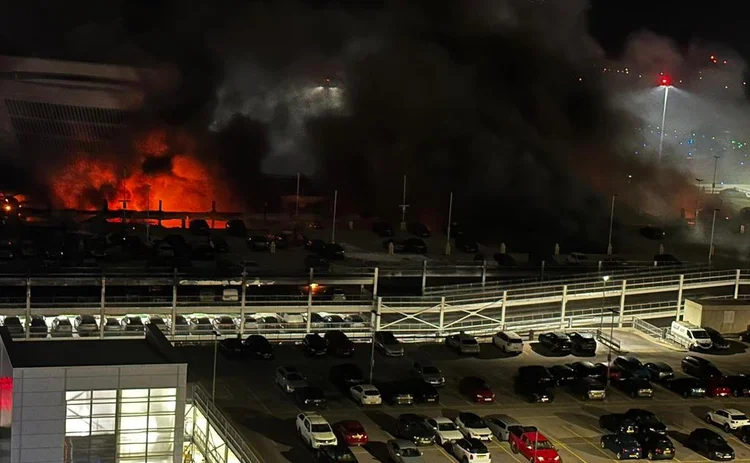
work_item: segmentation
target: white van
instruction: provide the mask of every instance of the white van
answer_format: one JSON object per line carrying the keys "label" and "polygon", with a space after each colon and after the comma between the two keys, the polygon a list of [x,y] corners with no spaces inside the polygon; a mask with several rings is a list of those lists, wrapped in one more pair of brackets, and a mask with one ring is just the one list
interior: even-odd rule
{"label": "white van", "polygon": [[501,331],[493,335],[493,344],[504,352],[509,353],[522,353],[523,349],[523,340],[517,333],[510,331]]}
{"label": "white van", "polygon": [[670,328],[670,334],[674,339],[675,341],[691,350],[709,350],[712,346],[712,342],[708,333],[702,328],[687,322],[681,321],[673,321]]}

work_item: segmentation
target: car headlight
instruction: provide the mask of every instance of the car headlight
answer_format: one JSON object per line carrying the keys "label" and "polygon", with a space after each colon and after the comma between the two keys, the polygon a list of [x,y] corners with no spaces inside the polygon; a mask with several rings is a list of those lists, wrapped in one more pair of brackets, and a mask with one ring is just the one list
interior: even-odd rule
{"label": "car headlight", "polygon": [[310,402],[310,399],[304,399],[304,403],[307,404],[311,403]]}
{"label": "car headlight", "polygon": [[537,460],[540,461],[544,461],[544,457],[540,456],[537,456]]}

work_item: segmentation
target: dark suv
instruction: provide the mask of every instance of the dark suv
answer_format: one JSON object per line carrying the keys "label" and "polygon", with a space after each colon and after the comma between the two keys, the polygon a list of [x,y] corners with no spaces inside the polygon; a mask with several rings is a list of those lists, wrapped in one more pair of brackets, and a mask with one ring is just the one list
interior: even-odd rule
{"label": "dark suv", "polygon": [[577,353],[591,355],[596,354],[597,343],[592,333],[581,333],[575,332],[568,335],[572,344],[572,352]]}
{"label": "dark suv", "polygon": [[723,376],[723,373],[711,362],[701,357],[693,356],[686,356],[681,363],[681,367],[684,373],[701,379],[705,379]]}
{"label": "dark suv", "polygon": [[541,345],[550,350],[556,352],[571,352],[572,344],[570,339],[565,333],[559,333],[551,332],[539,335],[538,340]]}
{"label": "dark suv", "polygon": [[547,368],[539,365],[532,365],[530,366],[524,366],[519,368],[515,384],[517,393],[523,395],[531,402],[552,402],[554,399],[554,394],[552,388],[555,384],[556,380]]}
{"label": "dark suv", "polygon": [[582,398],[584,400],[604,400],[606,397],[605,387],[598,380],[591,378],[581,378],[570,384],[570,391],[575,395]]}

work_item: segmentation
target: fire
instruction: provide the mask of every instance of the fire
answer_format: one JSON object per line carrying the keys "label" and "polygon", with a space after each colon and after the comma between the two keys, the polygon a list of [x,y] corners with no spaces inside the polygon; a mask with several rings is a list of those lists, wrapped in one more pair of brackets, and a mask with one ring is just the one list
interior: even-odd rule
{"label": "fire", "polygon": [[161,201],[163,211],[197,212],[211,210],[213,200],[217,202],[217,210],[231,210],[229,191],[221,182],[217,182],[209,168],[195,156],[196,144],[192,138],[183,133],[170,133],[166,130],[155,129],[133,139],[132,149],[137,156],[131,156],[129,161],[123,162],[120,158],[129,156],[113,156],[108,153],[96,153],[80,152],[72,154],[69,161],[52,181],[52,191],[61,207],[88,210],[101,209],[105,206],[112,210],[126,209],[133,210],[157,210]]}

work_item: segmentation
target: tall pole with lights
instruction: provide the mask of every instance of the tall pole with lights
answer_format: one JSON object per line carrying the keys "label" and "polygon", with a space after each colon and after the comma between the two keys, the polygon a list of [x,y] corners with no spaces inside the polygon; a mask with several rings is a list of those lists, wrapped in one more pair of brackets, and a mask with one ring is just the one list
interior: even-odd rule
{"label": "tall pole with lights", "polygon": [[719,155],[715,155],[713,156],[715,160],[713,173],[712,186],[711,194],[715,194],[716,180],[718,164],[720,157]]}
{"label": "tall pole with lights", "polygon": [[712,264],[712,262],[714,251],[714,237],[716,218],[717,213],[721,210],[716,207],[713,211],[713,216],[711,229],[708,262],[709,268]]}
{"label": "tall pole with lights", "polygon": [[611,206],[610,217],[609,230],[608,239],[607,252],[607,256],[612,255],[613,251],[612,241],[613,227],[614,214],[615,206],[615,200],[618,194],[613,194],[611,200]]}
{"label": "tall pole with lights", "polygon": [[665,75],[663,75],[660,80],[660,86],[665,87],[664,96],[662,116],[660,129],[660,139],[658,153],[658,161],[661,161],[665,131],[665,127],[667,108],[669,91],[672,86],[671,83],[671,78]]}

